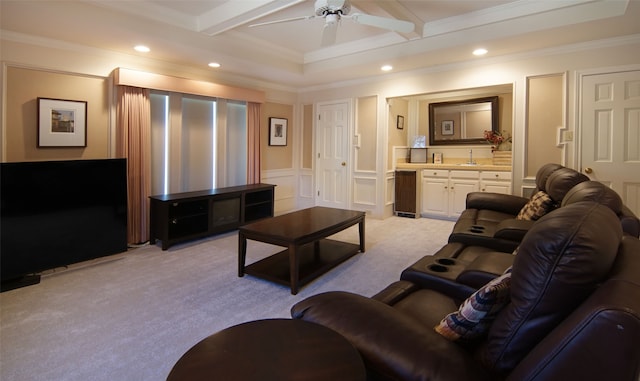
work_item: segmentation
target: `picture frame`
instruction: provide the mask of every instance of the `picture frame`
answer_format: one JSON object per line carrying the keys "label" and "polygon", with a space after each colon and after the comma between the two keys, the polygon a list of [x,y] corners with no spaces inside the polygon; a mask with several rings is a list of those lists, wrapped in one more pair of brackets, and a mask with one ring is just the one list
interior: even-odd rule
{"label": "picture frame", "polygon": [[87,101],[81,101],[37,97],[38,111],[38,124],[37,147],[86,147],[87,143]]}
{"label": "picture frame", "polygon": [[288,120],[284,118],[270,117],[269,120],[269,146],[287,146],[287,128]]}
{"label": "picture frame", "polygon": [[403,129],[404,127],[404,116],[400,115],[397,115],[397,126],[396,124],[397,129]]}
{"label": "picture frame", "polygon": [[445,136],[450,135],[454,135],[454,121],[452,120],[443,120],[441,124],[441,135]]}

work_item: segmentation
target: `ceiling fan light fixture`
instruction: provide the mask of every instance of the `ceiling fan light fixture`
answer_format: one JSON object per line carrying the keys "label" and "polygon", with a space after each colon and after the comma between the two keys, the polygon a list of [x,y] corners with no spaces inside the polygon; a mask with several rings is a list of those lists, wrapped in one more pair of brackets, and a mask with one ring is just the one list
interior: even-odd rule
{"label": "ceiling fan light fixture", "polygon": [[366,25],[402,33],[410,33],[414,30],[415,26],[413,22],[402,20],[365,14],[358,14],[348,15],[351,9],[350,0],[316,0],[314,4],[314,15],[310,16],[304,16],[265,22],[249,25],[249,27],[263,26],[301,20],[307,20],[320,17],[325,19],[325,24],[322,31],[321,46],[324,47],[330,46],[336,42],[336,30],[342,18],[346,18],[358,24]]}
{"label": "ceiling fan light fixture", "polygon": [[346,15],[350,12],[351,6],[349,2],[344,0],[316,0],[314,5],[315,11],[316,16],[324,17],[324,16],[332,14],[337,14]]}
{"label": "ceiling fan light fixture", "polygon": [[325,20],[326,24],[331,25],[337,24],[339,20],[339,16],[336,14],[327,14]]}

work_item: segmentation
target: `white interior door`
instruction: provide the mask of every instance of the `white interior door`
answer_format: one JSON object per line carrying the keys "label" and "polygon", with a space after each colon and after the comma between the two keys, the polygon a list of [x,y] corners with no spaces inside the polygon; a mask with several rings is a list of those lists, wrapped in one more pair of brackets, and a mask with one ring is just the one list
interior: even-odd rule
{"label": "white interior door", "polygon": [[348,188],[349,151],[348,147],[349,125],[349,114],[350,108],[348,102],[340,102],[338,103],[327,103],[318,105],[318,110],[316,130],[316,205],[339,208],[349,208]]}
{"label": "white interior door", "polygon": [[640,215],[640,70],[582,76],[581,129],[581,170],[592,179],[607,184],[621,196],[624,202],[636,215]]}

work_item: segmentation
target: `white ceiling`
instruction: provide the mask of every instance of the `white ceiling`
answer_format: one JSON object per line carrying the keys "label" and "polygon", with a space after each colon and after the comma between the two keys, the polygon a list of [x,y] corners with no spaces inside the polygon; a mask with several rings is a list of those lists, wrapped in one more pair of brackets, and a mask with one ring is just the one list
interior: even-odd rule
{"label": "white ceiling", "polygon": [[322,49],[320,41],[324,21],[321,17],[250,28],[250,24],[314,15],[314,0],[210,0],[206,1],[172,0],[78,0],[72,1],[42,0],[29,1],[1,0],[1,38],[37,37],[42,41],[58,41],[131,54],[133,45],[146,44],[153,50],[146,55],[152,59],[201,68],[211,61],[219,62],[223,67],[214,70],[295,88],[301,88],[383,74],[378,69],[384,64],[392,64],[395,72],[472,60],[471,50],[481,46],[489,49],[488,58],[602,39],[640,34],[640,0],[401,0],[351,0],[351,14],[359,13],[411,21],[417,26],[412,33],[398,33],[355,23],[350,19],[343,19],[338,27],[336,44]]}

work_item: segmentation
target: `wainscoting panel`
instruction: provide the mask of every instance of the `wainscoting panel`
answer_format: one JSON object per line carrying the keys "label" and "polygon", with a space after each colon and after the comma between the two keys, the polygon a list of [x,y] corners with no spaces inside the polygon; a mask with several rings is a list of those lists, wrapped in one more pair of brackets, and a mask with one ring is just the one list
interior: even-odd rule
{"label": "wainscoting panel", "polygon": [[275,201],[274,212],[275,215],[280,215],[292,211],[296,209],[296,190],[297,180],[296,182],[297,173],[292,169],[285,170],[273,170],[263,171],[261,181],[264,183],[276,185],[274,197]]}
{"label": "wainscoting panel", "polygon": [[354,207],[357,209],[365,208],[363,209],[374,209],[376,205],[376,198],[377,182],[375,177],[354,176]]}
{"label": "wainscoting panel", "polygon": [[315,205],[314,188],[314,175],[313,170],[309,169],[301,169],[299,176],[298,209],[306,208],[311,207]]}
{"label": "wainscoting panel", "polygon": [[527,185],[523,185],[521,189],[521,196],[526,198],[530,198],[535,192],[536,186],[535,188],[535,183],[533,186]]}
{"label": "wainscoting panel", "polygon": [[393,172],[388,172],[386,178],[385,202],[385,205],[390,205],[394,204],[395,200],[395,177]]}

